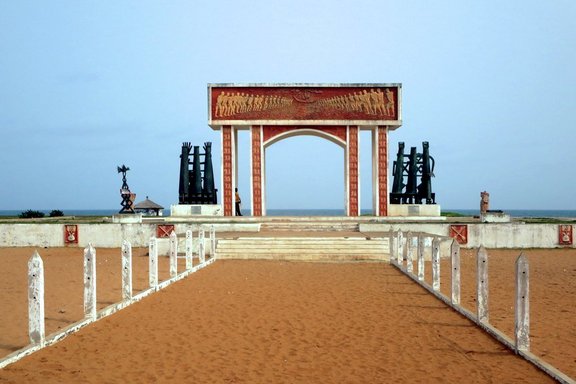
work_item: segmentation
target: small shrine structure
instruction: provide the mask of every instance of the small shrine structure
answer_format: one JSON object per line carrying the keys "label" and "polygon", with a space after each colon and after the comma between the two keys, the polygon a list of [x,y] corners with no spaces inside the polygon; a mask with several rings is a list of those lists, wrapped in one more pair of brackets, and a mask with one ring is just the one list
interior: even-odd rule
{"label": "small shrine structure", "polygon": [[347,216],[360,216],[359,136],[360,130],[369,130],[372,134],[372,191],[374,216],[388,216],[388,132],[401,127],[401,84],[208,84],[209,126],[221,132],[222,176],[222,203],[224,216],[234,216],[234,193],[237,178],[238,130],[250,131],[251,155],[250,176],[251,210],[252,216],[266,216],[265,149],[283,139],[298,135],[313,135],[329,140],[345,149],[345,211]]}

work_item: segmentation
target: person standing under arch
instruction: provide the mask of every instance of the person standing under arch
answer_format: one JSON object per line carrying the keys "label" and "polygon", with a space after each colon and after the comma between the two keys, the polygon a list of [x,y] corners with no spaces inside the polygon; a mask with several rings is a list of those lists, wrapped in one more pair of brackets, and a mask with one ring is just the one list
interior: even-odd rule
{"label": "person standing under arch", "polygon": [[235,206],[236,216],[243,216],[241,213],[241,199],[238,192],[238,188],[235,188]]}

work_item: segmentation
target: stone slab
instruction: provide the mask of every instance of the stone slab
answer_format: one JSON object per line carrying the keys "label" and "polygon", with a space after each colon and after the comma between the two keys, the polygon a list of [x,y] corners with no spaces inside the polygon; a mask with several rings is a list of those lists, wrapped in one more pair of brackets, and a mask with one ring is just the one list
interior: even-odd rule
{"label": "stone slab", "polygon": [[175,204],[171,206],[170,211],[171,211],[170,215],[173,217],[180,217],[203,216],[223,216],[222,206],[217,204],[211,205],[204,205],[182,204]]}
{"label": "stone slab", "polygon": [[390,204],[388,208],[388,215],[391,217],[441,217],[441,209],[440,205],[436,204]]}

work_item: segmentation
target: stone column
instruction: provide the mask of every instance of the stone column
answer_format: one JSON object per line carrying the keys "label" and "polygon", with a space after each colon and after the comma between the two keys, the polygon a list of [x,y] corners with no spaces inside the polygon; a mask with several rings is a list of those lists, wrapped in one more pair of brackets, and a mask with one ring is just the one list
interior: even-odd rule
{"label": "stone column", "polygon": [[264,187],[263,182],[263,164],[262,127],[260,126],[252,126],[251,129],[251,199],[252,205],[251,210],[252,216],[263,216],[263,191]]}
{"label": "stone column", "polygon": [[347,173],[347,216],[359,216],[359,138],[359,128],[356,126],[347,126],[347,149],[346,153]]}
{"label": "stone column", "polygon": [[388,128],[385,126],[380,126],[376,128],[377,144],[377,177],[376,183],[377,185],[377,196],[378,200],[377,209],[374,211],[376,216],[388,216]]}
{"label": "stone column", "polygon": [[221,129],[222,139],[221,137],[222,145],[222,201],[224,216],[234,216],[234,188],[235,168],[234,159],[235,159],[233,138],[234,138],[233,130],[232,126],[222,126]]}

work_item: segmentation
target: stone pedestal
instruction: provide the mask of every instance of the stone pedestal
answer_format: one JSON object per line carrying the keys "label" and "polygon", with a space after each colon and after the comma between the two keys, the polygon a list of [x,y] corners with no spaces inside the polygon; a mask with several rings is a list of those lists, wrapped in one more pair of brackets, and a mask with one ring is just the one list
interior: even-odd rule
{"label": "stone pedestal", "polygon": [[112,223],[129,224],[142,223],[142,214],[138,213],[134,214],[121,214],[113,215],[112,218]]}
{"label": "stone pedestal", "polygon": [[176,204],[171,206],[170,211],[170,215],[179,217],[200,216],[223,216],[222,206],[217,204],[212,205],[208,204],[202,205],[194,205]]}
{"label": "stone pedestal", "polygon": [[389,204],[388,211],[388,216],[397,217],[437,217],[441,216],[441,209],[440,205],[436,204],[432,204],[428,205],[424,204]]}
{"label": "stone pedestal", "polygon": [[488,211],[485,213],[481,213],[481,222],[486,223],[509,223],[511,220],[509,215],[501,211]]}

